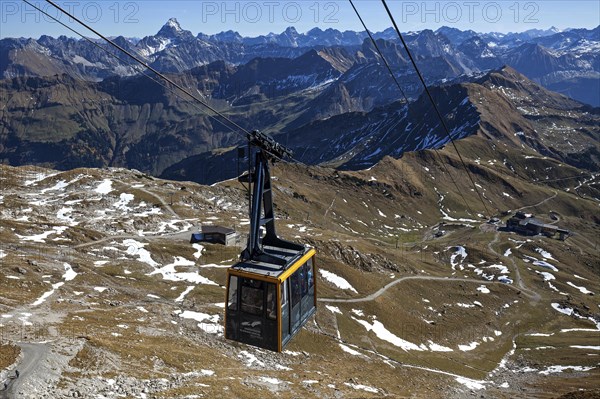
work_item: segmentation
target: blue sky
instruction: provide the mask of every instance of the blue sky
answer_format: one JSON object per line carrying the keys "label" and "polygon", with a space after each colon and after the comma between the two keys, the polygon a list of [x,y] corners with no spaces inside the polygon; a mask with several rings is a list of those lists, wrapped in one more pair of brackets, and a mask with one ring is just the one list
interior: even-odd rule
{"label": "blue sky", "polygon": [[[279,33],[289,26],[295,26],[298,31],[305,32],[316,26],[323,29],[332,28],[340,30],[363,30],[348,1],[321,1],[311,0],[289,1],[198,1],[194,0],[180,1],[153,0],[131,1],[112,0],[96,1],[80,1],[72,0],[57,2],[106,35],[117,36],[140,37],[155,34],[170,17],[176,17],[183,28],[196,34],[200,32],[211,34],[227,30],[235,30],[246,36],[255,36],[272,32]],[[387,0],[402,31],[434,29],[444,25],[481,32],[519,32],[534,28],[544,29],[554,26],[560,29],[571,28],[592,28],[600,25],[600,1],[594,0],[492,1],[411,1]],[[38,13],[20,0],[0,0],[0,37],[38,37],[43,34],[57,36],[63,34],[74,36],[63,27]],[[354,0],[370,30],[379,31],[392,26],[379,0]],[[56,16],[56,11],[43,0],[28,0]],[[69,19],[63,16],[61,21],[69,23]],[[77,30],[83,29],[72,23]]]}

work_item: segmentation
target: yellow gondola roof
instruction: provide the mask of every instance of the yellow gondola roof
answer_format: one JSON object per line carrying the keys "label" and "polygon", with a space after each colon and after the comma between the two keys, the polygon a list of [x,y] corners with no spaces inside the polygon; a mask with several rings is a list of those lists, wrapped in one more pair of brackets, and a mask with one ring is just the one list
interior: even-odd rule
{"label": "yellow gondola roof", "polygon": [[262,249],[268,254],[273,254],[286,259],[286,264],[282,266],[270,263],[249,260],[238,262],[229,269],[236,274],[235,272],[249,273],[264,277],[275,279],[282,281],[286,279],[299,265],[303,264],[317,252],[309,247],[305,247],[304,251],[300,252],[292,250],[266,246]]}

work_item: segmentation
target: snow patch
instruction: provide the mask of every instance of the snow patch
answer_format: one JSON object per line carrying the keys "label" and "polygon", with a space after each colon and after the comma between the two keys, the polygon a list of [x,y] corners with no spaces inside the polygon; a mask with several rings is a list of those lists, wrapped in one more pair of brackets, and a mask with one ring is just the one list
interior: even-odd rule
{"label": "snow patch", "polygon": [[339,345],[341,349],[345,352],[354,356],[360,356],[361,354],[361,353],[345,345],[340,343]]}
{"label": "snow patch", "polygon": [[148,244],[142,243],[132,239],[128,239],[123,241],[122,245],[127,247],[127,254],[131,256],[137,255],[140,262],[145,263],[154,268],[155,268],[161,265],[154,261],[151,256],[150,252],[143,248]]}
{"label": "snow patch", "polygon": [[15,235],[20,239],[24,241],[28,241],[40,243],[45,243],[45,238],[46,240],[49,236],[54,234],[59,235],[63,233],[69,227],[63,226],[54,226],[53,230],[42,233],[37,235],[29,236],[22,236],[18,234]]}
{"label": "snow patch", "polygon": [[79,223],[74,220],[70,214],[73,212],[73,208],[62,207],[56,214],[57,219],[61,220],[67,223],[71,226],[75,226]]}
{"label": "snow patch", "polygon": [[472,390],[478,390],[485,389],[485,382],[481,381],[478,381],[462,377],[456,377],[456,381],[461,384]]}
{"label": "snow patch", "polygon": [[57,182],[53,187],[44,189],[41,190],[40,193],[44,194],[51,191],[61,191],[65,189],[68,185],[68,184],[70,184],[63,180],[61,180]]}
{"label": "snow patch", "polygon": [[212,315],[204,313],[186,310],[179,314],[180,319],[181,318],[194,320],[200,323],[207,321],[213,323],[218,323],[220,318],[218,314],[216,315]]}
{"label": "snow patch", "polygon": [[174,262],[157,269],[147,275],[151,276],[157,274],[161,274],[166,281],[186,281],[193,284],[218,285],[218,284],[200,275],[197,271],[189,272],[176,272],[176,266],[195,266],[195,262],[190,261],[182,257],[175,257]]}
{"label": "snow patch", "polygon": [[486,294],[490,293],[490,290],[484,285],[482,285],[478,287],[477,290],[478,291],[484,294]]}
{"label": "snow patch", "polygon": [[64,285],[64,282],[60,282],[52,285],[52,290],[49,291],[45,293],[33,303],[32,304],[31,306],[34,307],[38,306],[45,302],[47,298],[51,296],[55,291],[57,289]]}
{"label": "snow patch", "polygon": [[431,341],[428,341],[430,350],[436,352],[452,352],[453,350],[451,348],[439,345]]}
{"label": "snow patch", "polygon": [[134,200],[134,194],[122,193],[121,192],[119,201],[113,204],[113,207],[123,211],[127,211],[131,210],[131,208],[127,206],[130,202]]}
{"label": "snow patch", "polygon": [[259,379],[260,381],[268,383],[274,385],[278,385],[283,383],[285,382],[276,378],[270,377],[261,376]]}
{"label": "snow patch", "polygon": [[555,280],[555,276],[552,274],[548,272],[544,272],[534,271],[538,274],[541,275],[544,279],[544,281],[548,281]]}
{"label": "snow patch", "polygon": [[238,357],[242,359],[246,365],[246,366],[250,367],[255,364],[260,367],[264,367],[265,363],[259,360],[258,359],[255,355],[246,351],[241,351],[238,355]]}
{"label": "snow patch", "polygon": [[378,338],[384,341],[386,341],[406,351],[412,350],[417,351],[423,351],[423,349],[415,344],[405,340],[395,335],[385,328],[383,324],[377,320],[374,320],[372,324],[367,321],[358,319],[351,317],[357,322],[365,327],[367,331],[373,331]]}
{"label": "snow patch", "polygon": [[553,366],[549,366],[544,370],[539,371],[539,375],[540,374],[546,375],[556,373],[561,373],[566,370],[580,371],[583,372],[588,371],[593,369],[595,367],[575,366],[566,366],[557,365]]}
{"label": "snow patch", "polygon": [[112,186],[112,181],[109,179],[105,179],[95,190],[96,193],[102,194],[104,195],[109,193],[113,191]]}
{"label": "snow patch", "polygon": [[481,345],[477,342],[471,342],[470,344],[464,345],[458,345],[458,348],[462,351],[469,351],[474,350],[477,346]]}
{"label": "snow patch", "polygon": [[95,261],[94,264],[95,267],[100,267],[105,265],[109,263],[109,261]]}
{"label": "snow patch", "polygon": [[600,346],[594,346],[576,345],[572,345],[569,347],[578,349],[593,350],[600,350]]}
{"label": "snow patch", "polygon": [[352,388],[356,390],[361,390],[372,393],[377,393],[380,391],[376,388],[360,384],[348,383],[344,383],[344,385],[345,385]]}
{"label": "snow patch", "polygon": [[586,288],[586,287],[576,285],[571,282],[567,281],[566,283],[570,286],[578,290],[582,293],[588,295],[594,295],[594,293]]}
{"label": "snow patch", "polygon": [[187,294],[188,294],[196,287],[194,286],[188,286],[175,300],[175,302],[182,302]]}
{"label": "snow patch", "polygon": [[356,289],[345,279],[333,273],[323,269],[318,269],[324,279],[326,280],[340,289],[345,290],[349,290],[355,293],[357,293]]}
{"label": "snow patch", "polygon": [[64,263],[64,268],[65,272],[62,277],[66,281],[70,281],[74,279],[77,275],[77,274],[68,263]]}
{"label": "snow patch", "polygon": [[[465,260],[467,256],[467,252],[463,246],[458,246],[455,248],[457,248],[456,252],[452,255],[451,254],[450,262],[452,266],[452,269],[455,270],[456,266],[457,266]],[[462,258],[460,261],[456,261],[456,258],[460,256]]]}
{"label": "snow patch", "polygon": [[532,261],[532,264],[538,266],[550,269],[554,271],[554,272],[558,272],[559,270],[553,265],[545,261],[529,256],[525,255],[526,259],[523,259],[527,262]]}
{"label": "snow patch", "polygon": [[327,309],[333,313],[336,314],[342,314],[342,313],[338,307],[329,305],[325,305],[326,309]]}
{"label": "snow patch", "polygon": [[196,243],[191,245],[195,250],[196,248],[196,252],[193,254],[194,258],[199,259],[202,255],[203,249],[204,251],[204,246]]}
{"label": "snow patch", "polygon": [[569,316],[571,316],[574,310],[572,308],[564,307],[557,303],[551,303],[552,308],[559,312]]}
{"label": "snow patch", "polygon": [[543,249],[538,247],[534,250],[539,253],[543,258],[552,260],[556,261],[556,260],[551,253],[548,252]]}

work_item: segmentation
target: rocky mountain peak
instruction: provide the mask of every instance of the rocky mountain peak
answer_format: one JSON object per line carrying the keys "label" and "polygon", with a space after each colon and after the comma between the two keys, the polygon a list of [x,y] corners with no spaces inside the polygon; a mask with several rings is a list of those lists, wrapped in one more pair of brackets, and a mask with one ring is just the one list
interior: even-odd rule
{"label": "rocky mountain peak", "polygon": [[170,27],[179,31],[182,30],[182,29],[177,19],[175,18],[170,18],[165,25],[166,26]]}
{"label": "rocky mountain peak", "polygon": [[295,27],[291,26],[284,31],[285,34],[290,35],[297,35],[299,34]]}
{"label": "rocky mountain peak", "polygon": [[178,37],[183,31],[180,24],[176,18],[170,18],[167,22],[159,31],[156,35],[169,38]]}
{"label": "rocky mountain peak", "polygon": [[243,37],[237,32],[232,30],[227,30],[229,31],[224,31],[214,35],[214,39],[218,41],[225,42],[236,43],[240,43],[243,41]]}

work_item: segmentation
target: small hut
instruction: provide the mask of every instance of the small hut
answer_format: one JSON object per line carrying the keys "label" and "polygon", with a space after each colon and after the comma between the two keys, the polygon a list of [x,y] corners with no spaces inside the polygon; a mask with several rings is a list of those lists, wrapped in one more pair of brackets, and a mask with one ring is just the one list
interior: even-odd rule
{"label": "small hut", "polygon": [[227,246],[236,246],[238,239],[238,235],[235,230],[228,228],[220,226],[215,226],[210,225],[206,226],[201,226],[200,231],[192,234],[190,242],[193,243],[198,243],[203,242],[207,243],[220,244]]}

